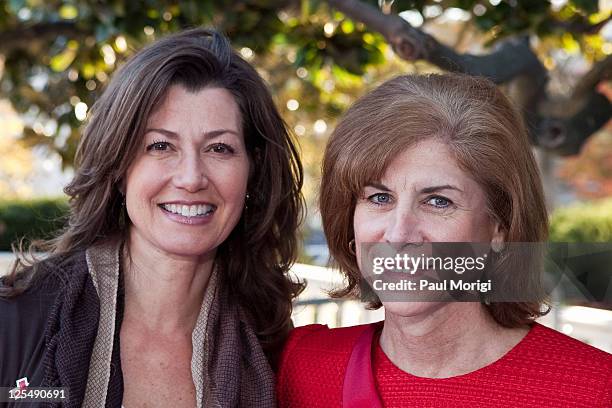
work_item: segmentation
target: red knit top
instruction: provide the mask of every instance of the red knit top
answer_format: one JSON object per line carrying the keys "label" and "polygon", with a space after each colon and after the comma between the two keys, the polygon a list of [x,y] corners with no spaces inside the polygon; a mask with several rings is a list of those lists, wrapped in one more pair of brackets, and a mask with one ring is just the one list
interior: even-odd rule
{"label": "red knit top", "polygon": [[[372,367],[376,389],[384,407],[565,407],[612,408],[612,355],[594,348],[539,324],[534,324],[525,338],[505,355],[494,363],[468,374],[444,379],[423,378],[406,373],[394,365],[383,352],[375,335],[372,356]],[[298,328],[293,331],[283,352],[279,369],[277,390],[280,407],[342,407],[342,388],[348,362],[355,342],[368,325],[331,329],[321,325],[311,325]]]}

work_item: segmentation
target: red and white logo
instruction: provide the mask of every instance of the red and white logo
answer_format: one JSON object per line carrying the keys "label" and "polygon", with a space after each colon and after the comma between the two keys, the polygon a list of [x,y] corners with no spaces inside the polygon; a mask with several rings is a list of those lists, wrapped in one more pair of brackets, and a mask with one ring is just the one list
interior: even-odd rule
{"label": "red and white logo", "polygon": [[16,385],[18,389],[22,390],[26,389],[29,384],[27,377],[23,377],[23,378],[16,380]]}

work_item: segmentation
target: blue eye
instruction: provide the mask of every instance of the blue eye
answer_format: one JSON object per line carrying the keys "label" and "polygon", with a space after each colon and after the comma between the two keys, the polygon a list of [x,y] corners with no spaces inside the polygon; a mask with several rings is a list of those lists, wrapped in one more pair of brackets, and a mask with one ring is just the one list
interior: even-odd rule
{"label": "blue eye", "polygon": [[452,201],[440,196],[435,196],[433,197],[432,197],[427,200],[427,204],[437,208],[443,208],[441,209],[448,208],[452,203]]}
{"label": "blue eye", "polygon": [[391,196],[387,193],[377,193],[368,197],[368,201],[369,201],[374,204],[378,205],[382,205],[387,204],[391,202]]}
{"label": "blue eye", "polygon": [[168,142],[160,141],[158,141],[158,142],[151,143],[153,144],[147,146],[146,150],[149,151],[153,150],[156,151],[167,151],[170,145]]}

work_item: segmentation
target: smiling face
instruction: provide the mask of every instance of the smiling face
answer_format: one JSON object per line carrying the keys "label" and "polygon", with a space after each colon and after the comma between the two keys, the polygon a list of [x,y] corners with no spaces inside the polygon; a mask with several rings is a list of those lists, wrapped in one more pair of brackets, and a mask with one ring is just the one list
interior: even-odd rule
{"label": "smiling face", "polygon": [[[426,139],[396,156],[387,168],[382,179],[365,186],[361,196],[357,201],[353,220],[358,264],[362,272],[361,257],[364,243],[388,243],[396,247],[408,243],[418,244],[436,242],[487,242],[504,240],[498,222],[493,221],[487,210],[486,197],[483,190],[473,178],[459,167],[447,145],[434,139]],[[437,305],[431,302],[427,303],[409,302],[388,304],[383,301],[386,310],[403,315],[411,315],[429,310]]]}
{"label": "smiling face", "polygon": [[127,211],[132,224],[130,228],[130,242],[170,256],[191,257],[214,257],[217,247],[227,238],[239,219],[243,210],[250,165],[241,124],[241,116],[237,103],[227,90],[218,88],[206,88],[193,93],[178,85],[170,87],[163,103],[149,118],[140,151],[128,170],[125,185]]}

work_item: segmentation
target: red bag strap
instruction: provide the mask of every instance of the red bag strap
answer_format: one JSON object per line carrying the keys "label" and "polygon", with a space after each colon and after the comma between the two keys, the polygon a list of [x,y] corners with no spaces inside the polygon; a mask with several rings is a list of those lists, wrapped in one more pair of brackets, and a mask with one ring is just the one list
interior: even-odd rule
{"label": "red bag strap", "polygon": [[382,403],[376,389],[373,375],[371,354],[374,335],[380,326],[379,324],[371,324],[365,329],[356,342],[353,348],[346,371],[343,386],[342,400],[344,408],[382,408]]}

